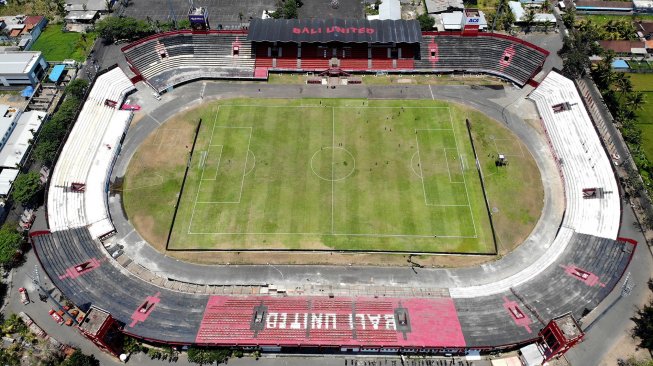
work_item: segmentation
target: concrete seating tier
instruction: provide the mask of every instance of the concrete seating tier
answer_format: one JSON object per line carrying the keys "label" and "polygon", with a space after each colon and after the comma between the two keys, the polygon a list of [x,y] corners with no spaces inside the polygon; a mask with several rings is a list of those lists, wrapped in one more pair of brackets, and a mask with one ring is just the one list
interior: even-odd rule
{"label": "concrete seating tier", "polygon": [[[73,227],[90,226],[94,236],[99,237],[114,230],[110,222],[106,200],[106,184],[111,166],[119,149],[119,143],[131,119],[131,112],[118,110],[126,94],[133,90],[133,86],[121,69],[115,68],[97,77],[92,88],[54,168],[50,182],[47,201],[49,225],[52,230],[63,230]],[[73,183],[84,185],[84,189],[76,191],[72,189]],[[107,100],[118,103],[114,107],[106,105]]]}
{"label": "concrete seating tier", "polygon": [[480,34],[476,36],[465,36],[453,34],[429,34],[424,35],[420,47],[420,57],[415,62],[415,69],[420,70],[429,70],[435,72],[473,72],[493,74],[510,80],[519,85],[523,85],[540,70],[548,54],[547,52],[516,38],[491,34]]}
{"label": "concrete seating tier", "polygon": [[[179,31],[159,34],[129,45],[122,49],[125,56],[132,66],[159,91],[168,86],[206,76],[209,69],[208,77],[227,78],[234,74],[238,78],[252,78],[254,74],[255,59],[251,49],[251,43],[246,41],[246,35],[241,32],[227,32],[215,31],[204,33],[193,33],[189,31]],[[162,80],[162,75],[168,75],[170,80]],[[184,69],[181,73],[169,72],[179,69]],[[195,76],[189,75],[195,72]]]}

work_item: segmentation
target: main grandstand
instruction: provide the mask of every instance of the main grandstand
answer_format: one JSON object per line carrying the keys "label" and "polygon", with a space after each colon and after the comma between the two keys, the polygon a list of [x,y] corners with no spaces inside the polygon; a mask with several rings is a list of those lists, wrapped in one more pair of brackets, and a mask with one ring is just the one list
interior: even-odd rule
{"label": "main grandstand", "polygon": [[[612,167],[572,82],[554,71],[544,78],[538,75],[549,52],[515,37],[490,33],[480,33],[464,19],[463,33],[420,32],[416,21],[316,20],[253,20],[248,30],[228,31],[200,30],[161,33],[127,45],[122,50],[134,76],[130,79],[120,67],[99,73],[49,180],[47,203],[48,230],[30,234],[38,259],[55,286],[82,311],[109,313],[122,332],[144,340],[173,345],[235,346],[276,351],[406,352],[457,353],[508,349],[539,340],[539,330],[565,313],[581,319],[612,291],[627,267],[636,244],[619,236],[621,213],[619,190]],[[546,197],[564,206],[564,215],[557,222],[539,225],[522,246],[498,260],[480,267],[455,269],[424,268],[412,281],[399,281],[406,268],[362,268],[353,266],[331,272],[323,267],[297,266],[224,266],[212,268],[203,281],[189,282],[172,273],[161,273],[155,264],[138,262],[116,248],[120,245],[136,245],[126,239],[137,235],[131,225],[115,227],[110,209],[109,178],[123,143],[149,127],[129,128],[132,112],[117,109],[137,82],[144,81],[158,92],[171,91],[176,85],[199,79],[230,79],[265,80],[269,72],[358,73],[481,73],[497,76],[520,86],[542,82],[529,96],[537,105],[546,139],[530,150],[538,152],[540,161],[556,167],[544,178],[561,183],[565,197]],[[178,269],[207,273],[206,267],[185,263],[175,263]],[[572,339],[581,338],[576,322],[563,328]],[[94,321],[88,315],[81,327]]]}
{"label": "main grandstand", "polygon": [[[144,79],[157,91],[162,92],[177,84],[201,78],[262,80],[267,78],[268,72],[324,72],[329,70],[347,73],[462,73],[483,73],[500,77],[521,86],[533,79],[542,68],[549,51],[511,36],[492,33],[481,33],[467,25],[462,33],[434,32],[420,32],[418,21],[392,20],[347,20],[341,19],[319,20],[266,20],[254,19],[248,30],[236,31],[177,31],[158,34],[143,39],[121,48],[135,75],[135,81]],[[471,14],[462,21],[473,18]]]}

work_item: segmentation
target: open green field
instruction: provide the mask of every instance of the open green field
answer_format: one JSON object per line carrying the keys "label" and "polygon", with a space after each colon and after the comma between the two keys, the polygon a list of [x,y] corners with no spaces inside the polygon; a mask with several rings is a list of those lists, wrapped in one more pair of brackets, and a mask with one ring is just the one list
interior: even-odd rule
{"label": "open green field", "polygon": [[[480,144],[479,158],[494,192],[489,199],[495,219],[516,221],[496,230],[499,242],[523,239],[532,230],[541,210],[541,182],[532,158],[510,132],[481,114],[449,103],[433,101],[301,100],[257,100],[242,99],[208,103],[173,118],[146,140],[132,159],[123,186],[123,203],[130,220],[147,240],[163,250],[285,250],[390,251],[446,253],[495,253],[495,247],[481,184],[465,122],[466,117],[480,126],[474,133]],[[163,249],[199,118],[201,125],[168,247]],[[493,166],[493,157],[499,151],[510,156],[511,164],[500,171]],[[514,202],[515,194],[527,196],[529,204],[524,207]]]}
{"label": "open green field", "polygon": [[94,33],[83,34],[74,32],[63,32],[60,24],[51,24],[46,27],[32,47],[32,51],[42,51],[44,58],[48,61],[62,61],[66,59],[73,59],[77,61],[83,61],[86,57],[92,46],[96,37]]}
{"label": "open green field", "polygon": [[648,159],[653,161],[653,73],[629,73],[629,74],[634,90],[643,92],[645,100],[643,107],[638,113],[638,124],[642,131],[642,135],[643,149]]}

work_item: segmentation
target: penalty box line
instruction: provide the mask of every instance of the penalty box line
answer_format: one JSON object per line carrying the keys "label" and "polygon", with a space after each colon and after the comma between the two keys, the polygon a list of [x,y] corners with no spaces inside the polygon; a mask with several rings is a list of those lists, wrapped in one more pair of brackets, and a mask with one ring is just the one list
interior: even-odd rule
{"label": "penalty box line", "polygon": [[[462,172],[463,181],[469,210],[469,214],[473,225],[474,232],[474,236],[479,236],[476,228],[474,216],[471,205],[471,201],[469,197],[468,188],[466,183],[466,179],[464,169]],[[451,128],[454,129],[453,134],[454,134],[454,138],[457,154],[459,156],[461,156],[461,153],[458,145],[458,141],[454,127],[453,122],[453,117],[450,108],[449,111],[449,116]],[[461,164],[462,162],[462,157],[461,158]]]}

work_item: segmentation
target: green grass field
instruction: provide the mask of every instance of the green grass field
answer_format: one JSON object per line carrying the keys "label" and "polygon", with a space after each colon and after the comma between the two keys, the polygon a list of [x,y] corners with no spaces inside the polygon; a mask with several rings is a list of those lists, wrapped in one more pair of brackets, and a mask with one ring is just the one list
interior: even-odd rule
{"label": "green grass field", "polygon": [[[498,241],[508,247],[528,234],[538,219],[541,208],[541,185],[536,165],[509,131],[496,125],[480,113],[439,101],[289,100],[255,100],[241,99],[210,103],[176,116],[146,140],[132,159],[123,186],[123,203],[130,220],[145,238],[159,249],[166,239],[198,119],[202,122],[177,214],[168,250],[221,250],[274,249],[391,251],[471,253],[493,253],[495,249],[485,202],[465,122],[467,116],[480,127],[472,133],[479,139],[479,158],[492,193],[489,199],[495,220],[508,223],[497,230]],[[493,167],[493,157],[498,151],[510,155],[511,165],[500,170]],[[513,203],[515,194],[525,197],[528,207]]]}
{"label": "green grass field", "polygon": [[48,61],[62,61],[66,59],[73,59],[77,61],[83,61],[93,45],[96,35],[92,33],[83,34],[74,32],[63,32],[60,24],[52,24],[47,26],[32,47],[32,51],[42,51],[44,58]]}
{"label": "green grass field", "polygon": [[649,160],[653,161],[653,73],[629,73],[629,74],[634,90],[643,92],[645,100],[642,110],[638,111],[638,124],[642,131],[643,150]]}

